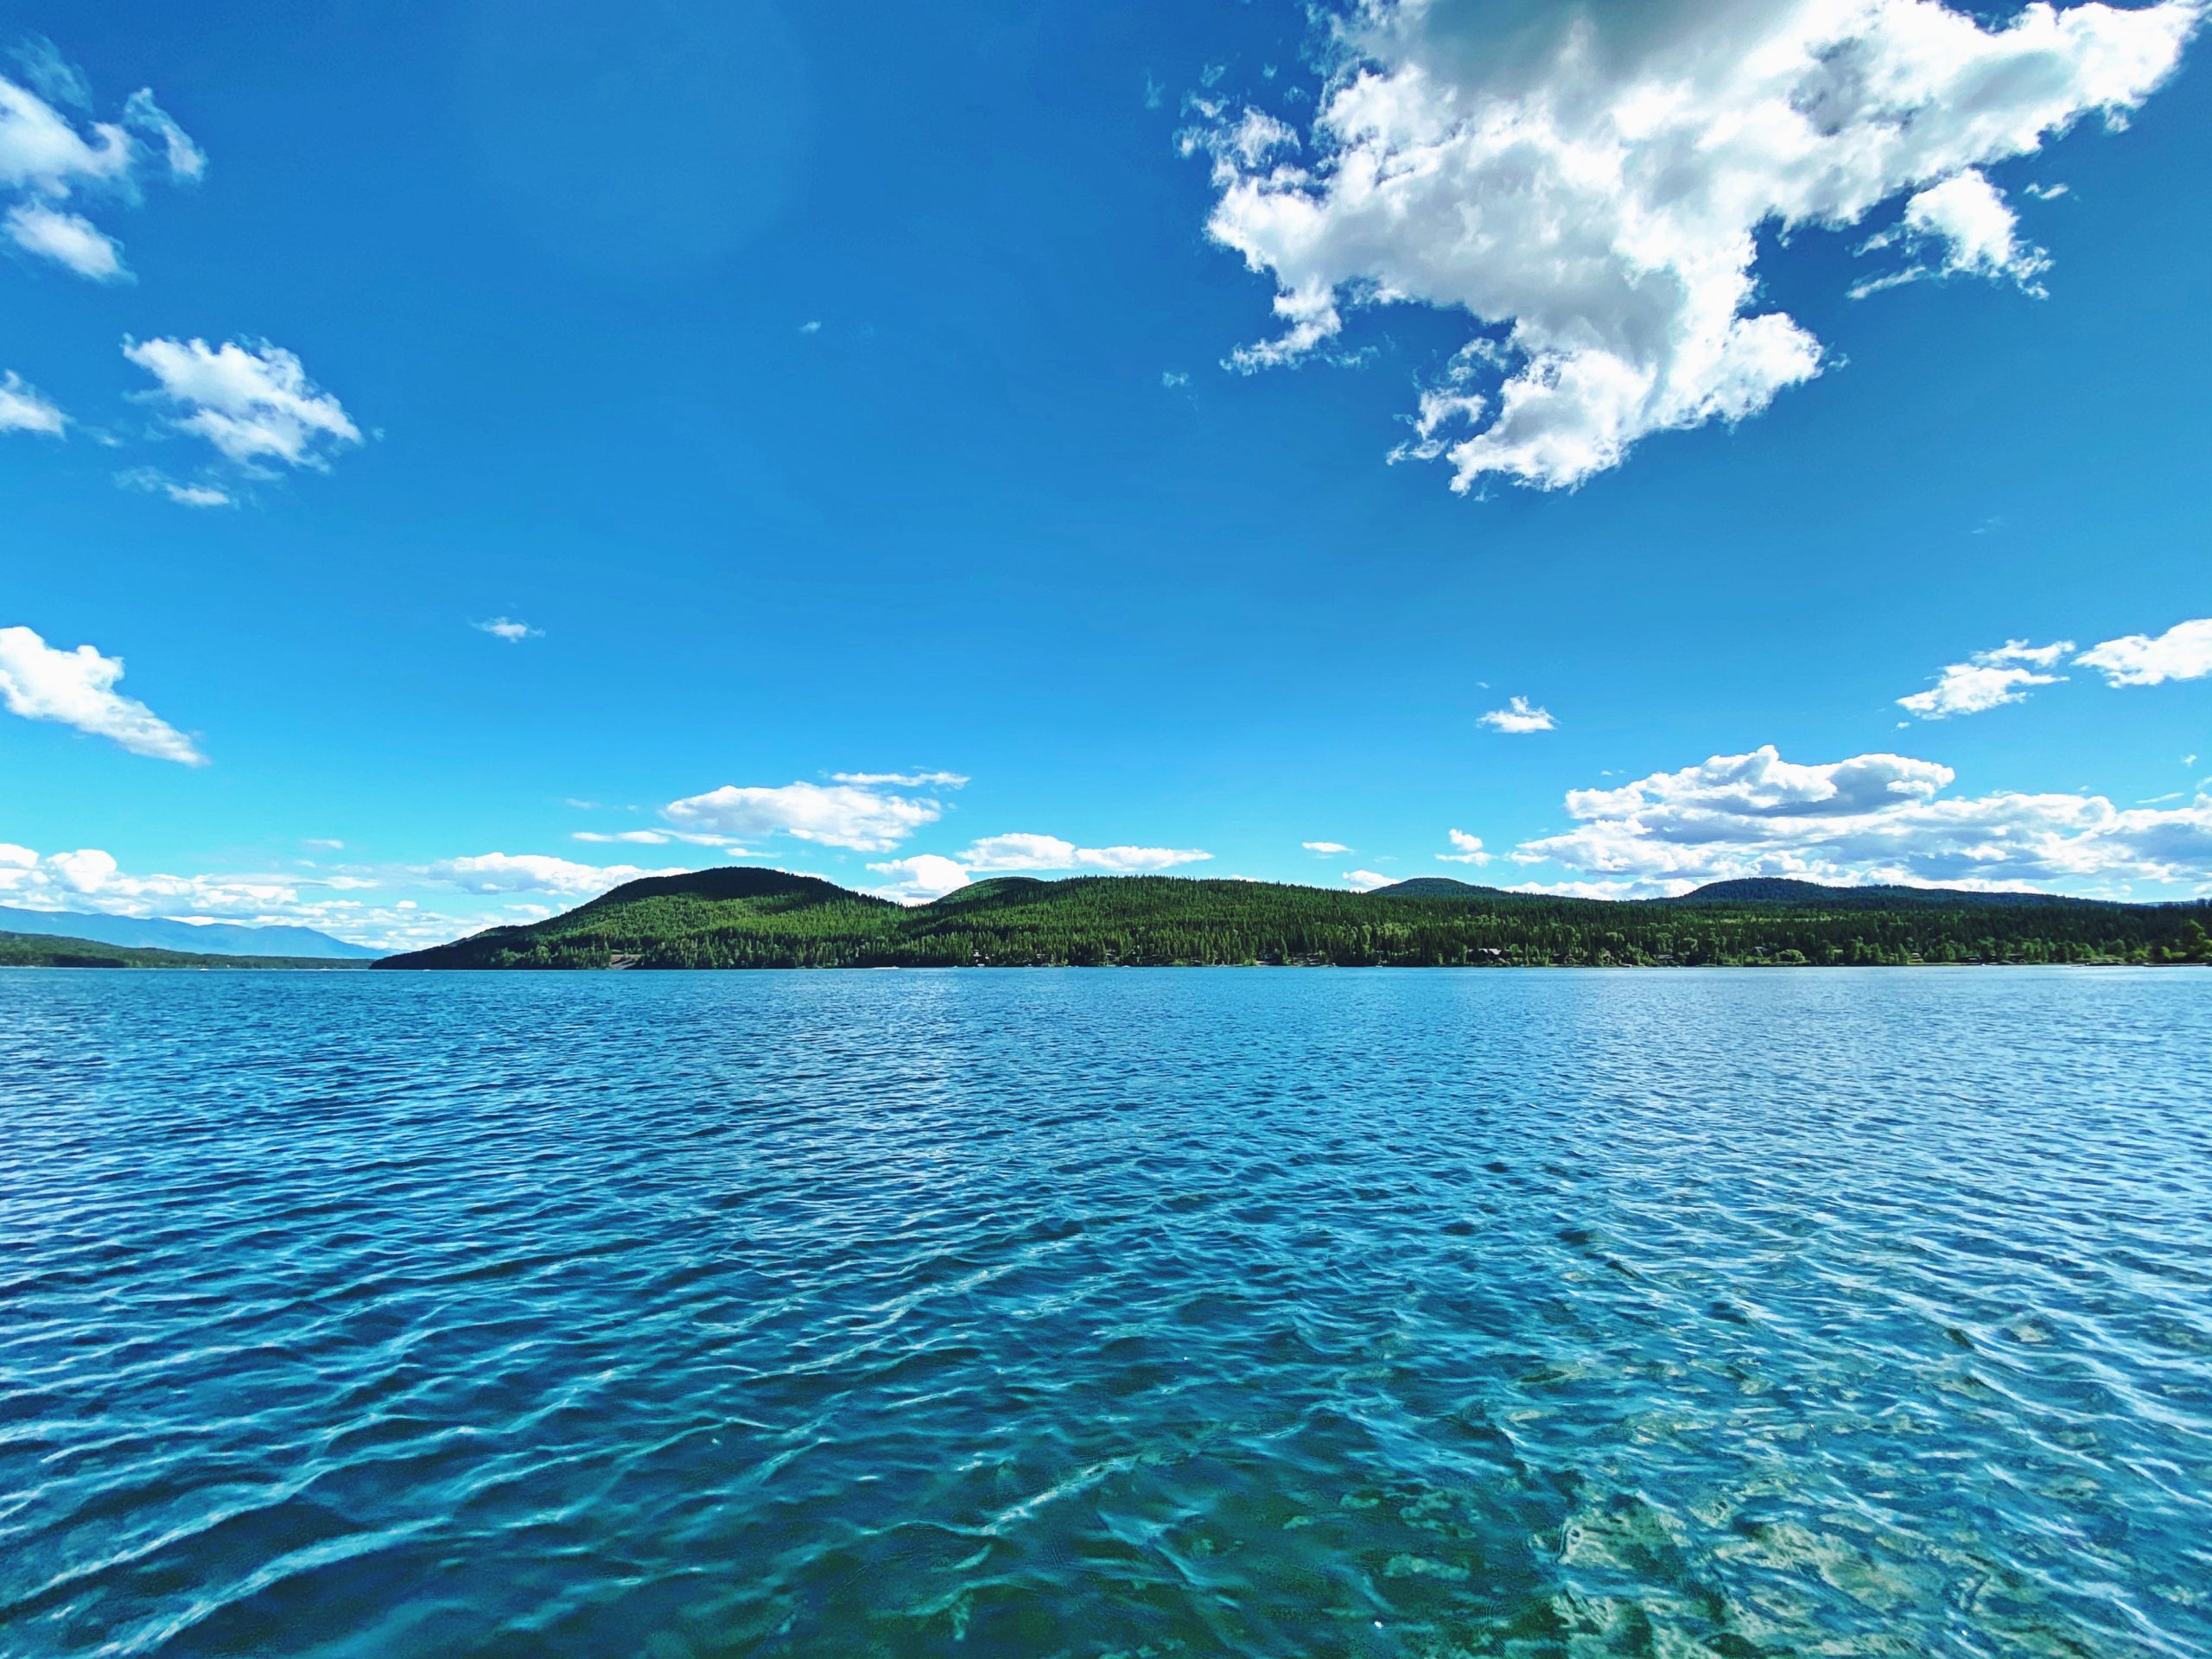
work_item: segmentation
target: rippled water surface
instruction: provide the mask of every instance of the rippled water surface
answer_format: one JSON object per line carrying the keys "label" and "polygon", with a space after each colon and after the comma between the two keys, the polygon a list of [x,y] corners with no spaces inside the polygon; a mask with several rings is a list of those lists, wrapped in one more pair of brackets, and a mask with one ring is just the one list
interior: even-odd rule
{"label": "rippled water surface", "polygon": [[1853,972],[1157,971],[524,976],[0,973],[0,1652],[405,1656],[1831,1655],[2184,1655],[2212,1653],[2212,975],[2005,969]]}

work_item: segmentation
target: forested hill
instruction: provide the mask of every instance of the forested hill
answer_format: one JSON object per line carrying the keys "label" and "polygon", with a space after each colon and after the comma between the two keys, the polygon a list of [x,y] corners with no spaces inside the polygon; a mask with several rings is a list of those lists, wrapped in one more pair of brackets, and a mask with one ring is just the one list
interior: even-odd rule
{"label": "forested hill", "polygon": [[529,926],[494,929],[451,944],[385,959],[377,969],[678,968],[1238,964],[1493,965],[1898,964],[1914,963],[2204,962],[2212,905],[2148,906],[1899,888],[1829,888],[1807,883],[1729,883],[1675,900],[1602,901],[1517,894],[1431,877],[1366,893],[1253,882],[1163,877],[1008,878],[980,882],[913,909],[807,877],[756,868],[723,868],[630,882],[572,912]]}

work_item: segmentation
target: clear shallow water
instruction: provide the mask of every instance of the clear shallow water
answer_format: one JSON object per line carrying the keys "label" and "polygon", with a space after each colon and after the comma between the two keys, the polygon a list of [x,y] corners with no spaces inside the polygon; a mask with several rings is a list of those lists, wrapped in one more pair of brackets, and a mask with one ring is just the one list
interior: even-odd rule
{"label": "clear shallow water", "polygon": [[1219,971],[508,976],[0,973],[0,1653],[704,1656],[2180,1655],[2212,1653],[2212,976],[2004,969],[1854,973]]}

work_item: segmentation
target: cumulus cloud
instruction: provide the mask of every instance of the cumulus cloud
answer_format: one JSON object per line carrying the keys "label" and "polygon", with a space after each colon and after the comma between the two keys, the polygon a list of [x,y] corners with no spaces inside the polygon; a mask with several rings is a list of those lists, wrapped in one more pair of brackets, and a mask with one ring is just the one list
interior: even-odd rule
{"label": "cumulus cloud", "polygon": [[1498,732],[1508,734],[1530,734],[1554,729],[1556,723],[1550,713],[1543,708],[1532,706],[1526,697],[1516,696],[1510,698],[1508,708],[1486,713],[1479,717],[1478,723]]}
{"label": "cumulus cloud", "polygon": [[310,381],[297,355],[264,341],[228,341],[212,348],[202,340],[155,339],[141,342],[125,338],[123,354],[155,378],[158,389],[150,395],[173,405],[172,427],[206,439],[230,462],[254,470],[268,461],[324,471],[335,451],[360,444],[363,436],[338,400]]}
{"label": "cumulus cloud", "polygon": [[1123,873],[1163,869],[1211,858],[1206,850],[1122,845],[1086,849],[1054,836],[1025,833],[1011,833],[980,838],[957,858],[972,874],[1087,868]]}
{"label": "cumulus cloud", "polygon": [[1478,866],[1487,865],[1495,855],[1485,850],[1482,839],[1455,828],[1449,830],[1448,835],[1454,851],[1435,855],[1439,861]]}
{"label": "cumulus cloud", "polygon": [[942,855],[928,854],[870,864],[868,869],[890,879],[872,891],[881,896],[908,905],[925,904],[969,884],[969,874],[957,861]]}
{"label": "cumulus cloud", "polygon": [[236,918],[257,915],[298,901],[302,883],[294,877],[245,875],[226,877],[127,874],[112,855],[102,849],[87,848],[41,856],[25,848],[0,846],[0,898],[37,909],[70,908],[130,915],[183,913]]}
{"label": "cumulus cloud", "polygon": [[2037,647],[2021,640],[2009,640],[2001,647],[1976,653],[1966,663],[1948,664],[1928,689],[1897,699],[1897,704],[1923,721],[1974,714],[2025,700],[2030,688],[2059,683],[2066,677],[2044,672],[2075,648],[2070,639]]}
{"label": "cumulus cloud", "polygon": [[1851,291],[1854,299],[1932,275],[1966,275],[1993,279],[2009,278],[2027,292],[2041,297],[2044,291],[2035,280],[2051,263],[2044,251],[2019,241],[2017,218],[2000,191],[1980,171],[1969,168],[1912,195],[1906,203],[1899,225],[1867,240],[1861,253],[1894,245],[1908,247],[1932,259],[1858,283]]}
{"label": "cumulus cloud", "polygon": [[1606,900],[1677,895],[1695,887],[1694,882],[1679,881],[1656,885],[1628,880],[1564,880],[1547,882],[1531,881],[1513,884],[1500,890],[1510,893],[1555,897]]}
{"label": "cumulus cloud", "polygon": [[2182,621],[2158,636],[2129,635],[2097,644],[2074,659],[2077,664],[2095,668],[2112,686],[2148,686],[2171,680],[2196,679],[2212,673],[2212,618]]}
{"label": "cumulus cloud", "polygon": [[89,644],[68,651],[50,646],[30,627],[0,627],[0,700],[10,713],[29,719],[61,723],[87,734],[106,737],[134,753],[196,766],[207,762],[191,741],[142,704],[114,690],[125,670],[122,658],[104,656]]}
{"label": "cumulus cloud", "polygon": [[0,433],[25,432],[53,436],[63,436],[68,419],[60,409],[13,371],[0,373]]}
{"label": "cumulus cloud", "polygon": [[1990,25],[1935,0],[1654,0],[1635,6],[1510,0],[1484,7],[1446,0],[1360,0],[1334,29],[1336,62],[1309,129],[1206,99],[1184,146],[1210,153],[1217,194],[1209,234],[1274,282],[1279,334],[1230,359],[1245,371],[1299,362],[1334,340],[1354,306],[1412,302],[1466,314],[1471,338],[1421,400],[1400,457],[1446,461],[1460,492],[1496,476],[1541,487],[1568,487],[1615,465],[1646,435],[1750,416],[1824,366],[1821,345],[1787,313],[1760,308],[1757,263],[1763,232],[1860,226],[1889,200],[1910,198],[1891,240],[1933,249],[1943,269],[2029,280],[2044,266],[1980,168],[2037,151],[2048,138],[2093,113],[2115,126],[2171,74],[2202,13],[2196,0],[2136,6],[2034,4]]}
{"label": "cumulus cloud", "polygon": [[681,867],[647,868],[626,865],[596,867],[545,855],[511,855],[495,852],[441,861],[421,868],[415,874],[474,894],[539,892],[569,898],[592,898],[634,879],[684,874]]}
{"label": "cumulus cloud", "polygon": [[1056,836],[1019,832],[982,837],[957,855],[923,855],[869,865],[870,870],[892,879],[874,891],[904,903],[924,903],[963,886],[977,876],[1041,871],[1099,870],[1119,874],[1159,871],[1211,858],[1206,850],[1122,845],[1088,849]]}
{"label": "cumulus cloud", "polygon": [[291,925],[313,927],[352,942],[398,950],[445,941],[486,924],[492,917],[460,918],[425,909],[413,899],[372,899],[357,895],[390,885],[378,876],[321,871],[215,874],[132,874],[103,849],[81,849],[42,855],[27,848],[0,843],[0,902],[36,910],[164,918],[187,921],[226,920],[251,925]]}
{"label": "cumulus cloud", "polygon": [[502,616],[485,620],[475,621],[471,624],[473,627],[508,643],[519,643],[525,639],[543,637],[543,631],[521,621]]}
{"label": "cumulus cloud", "polygon": [[1302,848],[1308,852],[1321,855],[1341,855],[1353,852],[1353,849],[1345,844],[1326,841],[1308,841],[1301,843]]}
{"label": "cumulus cloud", "polygon": [[1364,892],[1395,884],[1396,878],[1380,873],[1362,869],[1341,872],[1341,879],[1355,889]]}
{"label": "cumulus cloud", "polygon": [[2003,793],[1978,798],[1944,798],[1955,776],[1949,766],[1892,753],[1869,753],[1832,763],[1793,765],[1770,746],[1611,788],[1570,791],[1565,805],[1578,826],[1563,834],[1522,843],[1516,860],[1559,863],[1614,896],[1678,893],[1714,880],[1770,874],[1843,883],[1874,881],[1993,888],[2098,888],[2135,879],[2202,887],[2212,883],[2212,796],[2170,810],[2120,808],[2099,795]]}
{"label": "cumulus cloud", "polygon": [[[777,787],[730,785],[668,804],[663,816],[679,827],[744,839],[785,834],[810,842],[869,852],[887,850],[943,815],[942,804],[933,798],[892,793],[889,785],[847,782],[824,785],[804,781]],[[855,778],[893,774],[849,774]]]}
{"label": "cumulus cloud", "polygon": [[228,878],[128,875],[111,855],[99,849],[80,849],[41,856],[29,849],[0,845],[0,899],[36,909],[76,908],[124,914],[149,914],[164,907],[207,914],[237,914],[297,899],[298,884],[288,878],[242,876]]}
{"label": "cumulus cloud", "polygon": [[[125,870],[103,849],[79,849],[42,855],[27,848],[0,844],[0,902],[48,911],[76,911],[186,920],[228,920],[259,925],[284,923],[314,927],[356,942],[397,950],[438,943],[489,925],[543,917],[638,878],[682,873],[631,866],[595,867],[552,856],[493,853],[413,866],[302,866],[276,874],[141,874]],[[397,893],[426,887],[448,888],[498,903],[455,915]],[[335,839],[306,842],[321,851],[341,850]]]}
{"label": "cumulus cloud", "polygon": [[148,177],[163,176],[190,183],[205,173],[206,156],[160,106],[149,88],[130,95],[116,121],[79,122],[63,109],[90,111],[93,98],[86,79],[47,41],[36,39],[12,54],[24,77],[22,83],[0,74],[0,201],[7,205],[0,224],[17,248],[99,282],[128,279],[118,243],[78,209],[86,202],[133,203]]}

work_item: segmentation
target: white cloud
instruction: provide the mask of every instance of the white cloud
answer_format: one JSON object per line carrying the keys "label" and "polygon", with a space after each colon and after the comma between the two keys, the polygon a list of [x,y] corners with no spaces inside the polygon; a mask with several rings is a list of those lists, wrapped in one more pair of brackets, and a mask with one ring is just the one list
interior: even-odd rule
{"label": "white cloud", "polygon": [[1364,892],[1395,884],[1396,878],[1380,873],[1362,869],[1341,872],[1341,879],[1356,889]]}
{"label": "white cloud", "polygon": [[0,896],[35,909],[74,908],[143,915],[157,900],[187,900],[193,908],[217,910],[256,906],[291,892],[281,880],[183,878],[164,875],[135,877],[122,874],[118,861],[101,849],[82,849],[41,856],[23,847],[0,847]]}
{"label": "white cloud", "polygon": [[268,458],[292,466],[326,469],[334,451],[361,443],[362,435],[335,397],[311,383],[297,355],[264,341],[227,341],[213,349],[202,340],[155,339],[142,342],[125,338],[123,354],[156,378],[160,396],[182,411],[170,417],[174,428],[207,439],[228,461],[250,468]]}
{"label": "white cloud", "polygon": [[1058,837],[1029,833],[1010,833],[980,838],[957,855],[922,855],[868,865],[869,870],[893,879],[873,891],[906,904],[925,903],[965,885],[976,876],[1038,871],[1101,870],[1121,874],[1161,870],[1211,858],[1205,850],[1132,846],[1084,848]]}
{"label": "white cloud", "polygon": [[334,851],[343,850],[346,844],[342,839],[324,837],[311,837],[304,839],[302,844],[309,849],[323,851]]}
{"label": "white cloud", "polygon": [[162,495],[176,504],[194,508],[213,508],[236,505],[234,499],[226,490],[208,483],[181,481],[170,478],[154,467],[136,467],[117,474],[117,482],[125,487]]}
{"label": "white cloud", "polygon": [[0,433],[27,432],[54,436],[63,436],[68,419],[59,408],[11,370],[0,375]]}
{"label": "white cloud", "polygon": [[1069,868],[1075,864],[1077,849],[1073,843],[1059,838],[1034,834],[1016,832],[981,838],[961,855],[961,863],[988,873]]}
{"label": "white cloud", "polygon": [[416,874],[474,894],[540,892],[567,898],[592,898],[628,881],[645,877],[686,874],[682,867],[648,868],[631,866],[594,867],[545,855],[509,855],[495,852],[441,861],[422,868]]}
{"label": "white cloud", "polygon": [[925,904],[969,884],[969,873],[955,860],[938,855],[925,855],[868,865],[869,870],[893,879],[874,890],[877,894],[908,905]]}
{"label": "white cloud", "polygon": [[1127,846],[1083,848],[1058,837],[1027,833],[1008,833],[979,839],[957,858],[971,874],[1090,868],[1122,873],[1163,869],[1210,859],[1212,855],[1205,850]]}
{"label": "white cloud", "polygon": [[1899,226],[1867,240],[1861,253],[1896,245],[1929,251],[1936,264],[1920,264],[1854,285],[1852,296],[1860,297],[1930,275],[1967,275],[1993,279],[2008,277],[2026,291],[2041,297],[2044,291],[2035,281],[2051,264],[2045,251],[2018,239],[2018,219],[2000,191],[1976,169],[1968,168],[1913,194],[1907,201]]}
{"label": "white cloud", "polygon": [[1478,723],[1501,733],[1512,734],[1529,734],[1555,729],[1556,721],[1547,709],[1531,706],[1526,696],[1511,696],[1508,709],[1491,711],[1480,716]]}
{"label": "white cloud", "polygon": [[887,785],[908,788],[930,787],[963,788],[971,780],[968,776],[947,771],[918,771],[904,772],[840,772],[832,774],[833,782],[867,787]]}
{"label": "white cloud", "polygon": [[156,103],[149,88],[141,88],[126,101],[124,117],[124,124],[143,138],[158,143],[171,177],[194,182],[205,175],[207,156]]}
{"label": "white cloud", "polygon": [[2100,643],[2075,658],[2075,664],[2097,669],[2112,686],[2148,686],[2171,680],[2196,679],[2212,673],[2212,618],[2180,622],[2159,636],[2130,635]]}
{"label": "white cloud", "polygon": [[2011,640],[1999,648],[1976,653],[1966,663],[1948,664],[1930,688],[1896,700],[1898,705],[1923,721],[1974,714],[2026,700],[2028,688],[2061,683],[2065,677],[2044,672],[2075,648],[2071,640],[2033,647],[2020,640]]}
{"label": "white cloud", "polygon": [[1450,841],[1455,850],[1451,853],[1435,855],[1439,861],[1478,866],[1485,865],[1491,861],[1494,855],[1484,849],[1482,839],[1455,828],[1448,832]]}
{"label": "white cloud", "polygon": [[207,760],[189,739],[153,714],[145,705],[118,693],[114,688],[125,671],[123,659],[104,656],[88,644],[67,651],[48,646],[38,633],[25,626],[0,627],[0,698],[10,713],[29,719],[61,723],[88,734],[109,738],[132,753],[196,766]]}
{"label": "white cloud", "polygon": [[486,620],[474,621],[470,626],[508,643],[519,643],[525,639],[543,637],[542,630],[532,626],[524,622],[501,616]]}
{"label": "white cloud", "polygon": [[130,137],[120,125],[95,123],[89,138],[80,135],[73,123],[30,90],[0,76],[0,186],[56,198],[67,196],[71,188],[89,185],[111,185],[127,177],[133,163]]}
{"label": "white cloud", "polygon": [[1578,827],[1560,835],[1524,842],[1515,855],[1522,861],[1555,861],[1582,876],[1611,879],[1616,896],[1675,892],[1713,880],[1777,874],[1831,882],[1882,881],[1980,887],[2104,887],[2130,879],[2200,886],[2212,882],[2212,796],[2171,810],[2121,810],[2105,798],[2089,795],[2003,793],[1976,798],[1942,798],[1955,775],[1948,766],[1892,753],[1868,753],[1831,764],[1793,765],[1770,746],[1609,789],[1570,791],[1565,804]]}
{"label": "white cloud", "polygon": [[810,320],[799,325],[798,332],[804,335],[813,335],[821,332],[823,325],[819,320]]}
{"label": "white cloud", "polygon": [[35,909],[200,921],[225,920],[256,926],[284,924],[315,928],[341,938],[384,948],[402,949],[442,942],[499,918],[492,916],[457,917],[424,909],[411,899],[375,902],[351,895],[389,886],[388,880],[348,874],[134,874],[123,870],[112,855],[99,849],[82,849],[41,856],[26,848],[0,844],[0,902]]}
{"label": "white cloud", "polygon": [[122,261],[120,245],[79,214],[32,203],[19,203],[9,211],[3,222],[10,238],[25,251],[50,259],[95,281],[129,280],[130,274]]}
{"label": "white cloud", "polygon": [[1610,881],[1569,880],[1551,882],[1522,882],[1507,887],[1501,891],[1516,893],[1607,900],[1676,896],[1694,889],[1699,883],[1686,879],[1659,881],[1615,880]]}
{"label": "white cloud", "polygon": [[114,856],[99,849],[82,849],[40,857],[22,848],[0,848],[0,897],[33,908],[89,910],[103,913],[143,915],[187,911],[208,916],[256,914],[297,901],[300,885],[296,878],[268,876],[183,877],[164,874],[138,876],[124,874]]}
{"label": "white cloud", "polygon": [[1858,226],[1885,202],[1910,194],[1917,232],[1955,268],[2018,276],[2038,256],[2017,241],[2007,210],[1972,170],[2038,150],[2045,139],[2092,112],[2115,124],[2171,76],[2202,13],[2196,0],[2134,7],[2031,5],[1993,27],[1933,0],[1661,0],[1601,8],[1524,0],[1489,7],[1419,0],[1365,0],[1335,29],[1339,61],[1306,135],[1261,113],[1199,103],[1208,124],[1185,142],[1213,156],[1212,237],[1274,280],[1281,333],[1231,359],[1246,370],[1300,360],[1338,335],[1351,306],[1413,302],[1467,314],[1478,332],[1422,403],[1404,457],[1446,460],[1462,492],[1495,475],[1542,487],[1571,486],[1618,463],[1648,434],[1748,417],[1823,366],[1822,347],[1793,317],[1759,305],[1756,262],[1764,231]]}
{"label": "white cloud", "polygon": [[1161,372],[1160,382],[1163,389],[1176,389],[1187,386],[1190,381],[1190,376],[1186,372],[1166,370]]}
{"label": "white cloud", "polygon": [[178,124],[160,108],[149,89],[142,89],[126,100],[119,122],[92,121],[85,131],[55,105],[88,110],[92,98],[86,79],[45,41],[35,41],[16,51],[29,86],[0,76],[0,199],[8,205],[3,223],[10,238],[19,248],[97,281],[127,279],[118,243],[74,207],[86,197],[132,203],[147,175],[163,173],[175,181],[194,181],[205,172],[206,157]]}
{"label": "white cloud", "polygon": [[30,86],[48,103],[88,110],[92,105],[92,89],[82,72],[65,59],[51,40],[34,35],[11,49],[9,55],[21,67]]}
{"label": "white cloud", "polygon": [[1340,855],[1351,853],[1354,850],[1351,847],[1342,843],[1326,841],[1309,841],[1301,843],[1303,849],[1319,855]]}
{"label": "white cloud", "polygon": [[680,827],[745,838],[787,834],[803,841],[863,851],[887,851],[942,815],[942,804],[932,798],[895,795],[873,785],[848,783],[829,785],[798,781],[781,787],[727,786],[668,804],[663,816]]}

